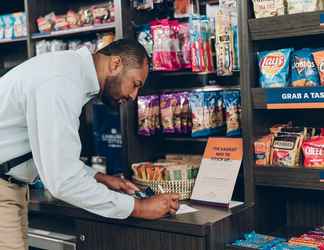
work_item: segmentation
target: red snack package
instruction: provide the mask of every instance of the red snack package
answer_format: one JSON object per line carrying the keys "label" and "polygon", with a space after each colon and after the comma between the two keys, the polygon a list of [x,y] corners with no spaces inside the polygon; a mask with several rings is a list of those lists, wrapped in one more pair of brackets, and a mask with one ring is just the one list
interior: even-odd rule
{"label": "red snack package", "polygon": [[70,10],[67,12],[66,19],[70,28],[75,29],[73,28],[77,28],[83,25],[81,23],[81,18],[79,14],[71,10]]}
{"label": "red snack package", "polygon": [[159,71],[172,71],[180,69],[179,48],[179,44],[178,35],[179,25],[177,21],[170,21],[166,19],[155,21],[151,22],[151,31],[154,43],[153,52],[153,69]]}
{"label": "red snack package", "polygon": [[59,30],[64,30],[69,29],[69,23],[67,21],[66,15],[58,15],[60,16],[55,16],[54,19],[55,22],[54,29],[58,31]]}
{"label": "red snack package", "polygon": [[310,168],[324,168],[324,137],[322,136],[317,136],[309,139],[305,141],[304,142],[302,146],[303,151],[304,155],[304,166]]}

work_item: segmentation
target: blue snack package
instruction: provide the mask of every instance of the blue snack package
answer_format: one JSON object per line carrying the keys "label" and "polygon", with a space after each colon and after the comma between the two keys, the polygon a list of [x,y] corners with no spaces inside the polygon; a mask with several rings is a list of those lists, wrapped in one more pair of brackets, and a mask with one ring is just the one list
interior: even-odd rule
{"label": "blue snack package", "polygon": [[290,57],[293,50],[294,49],[289,48],[283,49],[271,51],[267,51],[259,52],[257,54],[260,73],[260,77],[259,79],[261,87],[264,88],[287,87],[289,80],[289,69]]}
{"label": "blue snack package", "polygon": [[292,52],[292,57],[291,61],[292,67],[292,80],[291,85],[294,87],[309,87],[318,86],[320,85],[319,74],[315,63],[312,54],[312,50],[308,48],[305,48],[300,50]]}
{"label": "blue snack package", "polygon": [[189,96],[189,103],[191,111],[192,121],[192,137],[197,137],[206,136],[206,132],[204,126],[204,92],[191,92]]}
{"label": "blue snack package", "polygon": [[284,242],[285,243],[280,243],[272,247],[271,250],[314,250],[318,248],[307,247],[309,246],[294,245]]}
{"label": "blue snack package", "polygon": [[220,91],[208,91],[208,92],[204,92],[204,126],[206,135],[210,136],[223,131],[225,123],[224,119],[223,104],[223,99]]}
{"label": "blue snack package", "polygon": [[241,135],[240,120],[240,92],[236,90],[234,91],[224,91],[222,94],[225,108],[226,116],[226,127],[227,127],[226,131],[226,135],[229,136],[239,136]]}
{"label": "blue snack package", "polygon": [[273,246],[285,241],[285,239],[276,237],[259,234],[252,232],[244,235],[245,240],[238,240],[233,243],[233,245],[243,247],[254,248],[264,250],[271,250]]}

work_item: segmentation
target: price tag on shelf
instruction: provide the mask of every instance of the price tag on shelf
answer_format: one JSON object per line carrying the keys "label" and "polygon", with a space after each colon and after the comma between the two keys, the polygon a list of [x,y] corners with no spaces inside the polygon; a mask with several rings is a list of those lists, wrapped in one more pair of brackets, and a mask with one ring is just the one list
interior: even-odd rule
{"label": "price tag on shelf", "polygon": [[267,109],[311,109],[324,108],[324,87],[307,87],[305,88],[272,88],[266,89],[266,99]]}
{"label": "price tag on shelf", "polygon": [[203,158],[195,184],[191,198],[192,200],[204,203],[212,204],[226,207],[230,207],[231,200],[236,181],[242,161],[243,149],[242,138],[209,138],[208,141]]}

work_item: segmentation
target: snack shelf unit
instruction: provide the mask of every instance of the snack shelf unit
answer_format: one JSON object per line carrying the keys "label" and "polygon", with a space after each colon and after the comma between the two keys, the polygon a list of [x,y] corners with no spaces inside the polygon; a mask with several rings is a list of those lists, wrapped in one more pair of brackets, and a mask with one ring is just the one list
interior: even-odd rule
{"label": "snack shelf unit", "polygon": [[324,219],[321,212],[324,207],[324,203],[320,197],[324,186],[320,181],[321,169],[291,168],[272,166],[256,166],[254,156],[254,144],[255,140],[268,133],[271,126],[275,124],[287,122],[292,120],[297,126],[316,127],[324,127],[324,120],[321,114],[324,110],[313,107],[306,109],[279,109],[273,110],[267,109],[267,89],[261,89],[258,83],[259,72],[256,53],[262,51],[289,48],[300,49],[305,47],[316,48],[321,48],[324,33],[324,29],[320,25],[320,12],[314,12],[273,17],[255,19],[252,1],[241,1],[241,18],[242,22],[241,35],[241,72],[242,104],[247,120],[247,131],[243,136],[247,144],[245,150],[245,161],[248,166],[249,175],[255,189],[250,195],[251,199],[255,205],[255,230],[260,233],[271,234],[281,228],[313,228],[324,223]]}
{"label": "snack shelf unit", "polygon": [[19,37],[21,38],[9,39],[0,40],[0,44],[5,44],[14,43],[12,44],[19,42],[27,42],[27,37]]}

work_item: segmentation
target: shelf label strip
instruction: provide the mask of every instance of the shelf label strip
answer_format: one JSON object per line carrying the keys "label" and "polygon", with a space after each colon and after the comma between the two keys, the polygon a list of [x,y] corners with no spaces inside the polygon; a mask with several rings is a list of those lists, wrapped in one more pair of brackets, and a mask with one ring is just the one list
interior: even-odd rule
{"label": "shelf label strip", "polygon": [[266,103],[267,109],[313,109],[324,108],[324,87],[309,87],[307,88],[280,88],[266,89]]}

